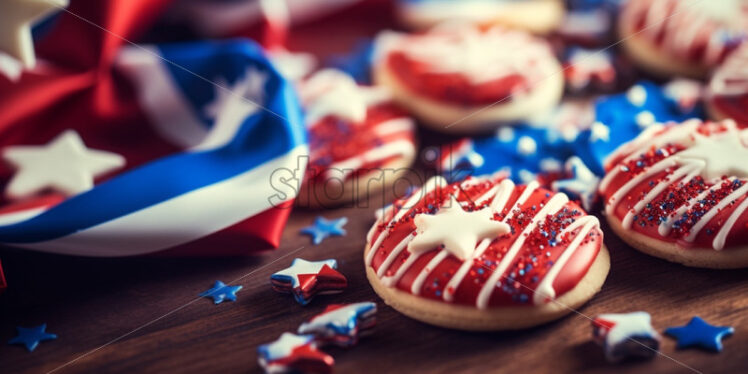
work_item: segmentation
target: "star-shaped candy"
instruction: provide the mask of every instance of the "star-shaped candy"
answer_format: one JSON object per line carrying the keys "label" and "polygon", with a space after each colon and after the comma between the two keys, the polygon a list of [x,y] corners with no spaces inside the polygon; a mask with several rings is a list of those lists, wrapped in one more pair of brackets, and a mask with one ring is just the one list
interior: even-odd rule
{"label": "star-shaped candy", "polygon": [[581,202],[583,207],[588,211],[592,209],[597,195],[597,188],[600,180],[583,162],[579,157],[573,156],[566,162],[564,167],[567,177],[566,179],[560,179],[552,182],[552,190],[559,191],[565,193],[573,198],[578,198]]}
{"label": "star-shaped candy", "polygon": [[203,292],[198,296],[203,297],[208,297],[213,298],[214,304],[219,304],[226,300],[232,301],[236,301],[236,293],[243,288],[240,286],[229,286],[225,284],[221,281],[215,281],[214,286],[210,289]]}
{"label": "star-shaped candy", "polygon": [[686,348],[695,346],[717,352],[722,351],[722,338],[734,334],[734,328],[727,326],[714,326],[709,324],[698,316],[694,316],[687,325],[679,327],[670,327],[665,330],[665,334],[676,338],[678,343],[676,348]]}
{"label": "star-shaped candy", "polygon": [[302,305],[307,305],[315,295],[341,292],[347,285],[347,278],[337,271],[337,260],[331,259],[320,261],[308,261],[300,258],[296,258],[290,267],[277,272],[271,275],[271,283],[274,290],[283,293],[289,293],[293,294],[296,301]]}
{"label": "star-shaped candy", "polygon": [[258,361],[260,366],[268,373],[278,374],[281,373],[331,373],[334,363],[333,357],[325,353],[318,350],[314,335],[297,335],[290,333],[284,333],[276,340],[270,343],[258,346]]}
{"label": "star-shaped candy", "polygon": [[125,164],[125,159],[118,154],[97,150],[88,149],[74,130],[67,130],[46,145],[40,146],[10,146],[5,148],[2,153],[2,157],[15,168],[16,172],[6,188],[5,194],[10,199],[20,199],[34,195],[47,189],[51,189],[70,196],[85,192],[93,187],[95,178],[121,167]]}
{"label": "star-shaped candy", "polygon": [[18,335],[12,339],[8,341],[8,344],[21,344],[25,346],[28,351],[34,351],[41,341],[52,340],[57,339],[57,335],[46,332],[46,324],[42,324],[42,325],[30,328],[17,327],[17,331]]}
{"label": "star-shaped candy", "polygon": [[332,236],[342,236],[347,234],[343,227],[347,222],[347,218],[343,217],[336,219],[327,220],[324,217],[318,216],[312,226],[305,227],[301,231],[302,234],[310,235],[314,244],[316,245],[321,243],[325,238]]}
{"label": "star-shaped candy", "polygon": [[316,336],[318,340],[324,342],[346,347],[354,345],[358,340],[361,334],[371,329],[376,323],[376,304],[372,302],[359,302],[359,303],[335,305],[329,305],[322,313],[317,315],[307,322],[304,322],[298,329],[298,334],[311,334]]}
{"label": "star-shaped candy", "polygon": [[594,340],[604,348],[606,357],[610,362],[617,362],[629,358],[651,358],[655,356],[659,348],[659,336],[651,324],[651,316],[645,312],[634,312],[623,314],[602,314],[594,318],[592,322]]}
{"label": "star-shaped candy", "polygon": [[425,214],[419,214],[414,219],[417,235],[408,245],[408,250],[412,253],[420,253],[436,249],[441,246],[456,257],[462,260],[469,258],[479,241],[489,238],[493,238],[510,232],[510,227],[505,223],[493,219],[494,213],[491,209],[487,207],[480,210],[470,212],[464,211],[455,196],[451,195],[450,199],[446,201],[444,206],[435,215]]}
{"label": "star-shaped candy", "polygon": [[0,49],[15,58],[21,61],[28,69],[35,65],[35,58],[31,27],[34,22],[39,20],[51,13],[67,6],[68,0],[4,0],[0,2]]}

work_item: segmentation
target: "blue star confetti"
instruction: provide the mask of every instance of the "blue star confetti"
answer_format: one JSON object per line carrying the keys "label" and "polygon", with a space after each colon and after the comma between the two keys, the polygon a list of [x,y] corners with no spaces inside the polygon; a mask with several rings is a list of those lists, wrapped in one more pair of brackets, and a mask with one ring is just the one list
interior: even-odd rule
{"label": "blue star confetti", "polygon": [[684,326],[667,328],[664,333],[677,339],[677,348],[699,347],[716,352],[722,351],[722,338],[734,334],[734,328],[727,326],[714,326],[709,324],[698,316],[694,316],[688,324]]}
{"label": "blue star confetti", "polygon": [[52,340],[57,339],[57,335],[46,332],[46,324],[42,324],[42,325],[30,328],[16,327],[18,335],[12,339],[8,341],[8,344],[21,344],[25,346],[29,352],[34,351],[41,341]]}
{"label": "blue star confetti", "polygon": [[215,281],[214,286],[210,289],[201,293],[199,296],[202,297],[208,297],[213,298],[214,304],[219,304],[226,300],[232,301],[236,301],[236,293],[243,288],[240,286],[229,286],[225,284],[221,281]]}
{"label": "blue star confetti", "polygon": [[306,227],[301,230],[301,233],[312,237],[312,240],[315,245],[319,244],[325,239],[331,236],[343,236],[347,234],[343,227],[348,221],[346,217],[328,220],[323,217],[319,216],[315,219],[314,225]]}

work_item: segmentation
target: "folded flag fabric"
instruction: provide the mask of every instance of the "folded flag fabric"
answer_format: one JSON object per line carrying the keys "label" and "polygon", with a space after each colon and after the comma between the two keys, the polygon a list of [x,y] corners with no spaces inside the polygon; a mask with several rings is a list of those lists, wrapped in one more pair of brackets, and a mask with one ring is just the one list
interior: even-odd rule
{"label": "folded flag fabric", "polygon": [[[246,39],[149,46],[131,45],[125,40],[136,40],[170,1],[133,0],[126,2],[109,0],[95,2],[73,1],[69,11],[61,14],[37,48],[39,64],[14,82],[0,77],[0,150],[8,164],[0,168],[0,178],[17,193],[5,194],[0,209],[0,243],[59,254],[94,256],[124,256],[150,254],[189,255],[237,255],[277,246],[295,194],[293,190],[276,191],[271,180],[276,170],[304,170],[302,154],[308,154],[300,110],[292,87],[271,65],[261,47]],[[75,161],[76,168],[64,162],[66,156]],[[48,173],[37,172],[46,166]]]}

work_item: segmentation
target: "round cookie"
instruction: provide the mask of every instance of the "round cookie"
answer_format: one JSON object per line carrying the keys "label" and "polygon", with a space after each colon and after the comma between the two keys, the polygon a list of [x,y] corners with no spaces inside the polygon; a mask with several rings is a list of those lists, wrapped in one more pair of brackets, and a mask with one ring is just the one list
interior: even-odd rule
{"label": "round cookie", "polygon": [[559,0],[531,0],[523,1],[501,0],[399,0],[397,4],[397,14],[404,24],[414,29],[426,29],[445,21],[460,20],[484,26],[499,25],[528,31],[539,34],[546,34],[552,31],[561,24],[565,13],[564,4]]}
{"label": "round cookie", "polygon": [[424,34],[406,34],[386,32],[377,37],[373,74],[375,82],[390,89],[395,100],[434,130],[449,133],[477,133],[490,131],[503,124],[526,120],[537,114],[551,110],[559,101],[563,92],[564,80],[560,65],[547,42],[520,31],[496,28],[480,29],[469,24],[442,24]]}
{"label": "round cookie", "polygon": [[600,290],[609,270],[609,254],[603,243],[603,234],[595,217],[588,215],[565,195],[539,188],[536,181],[521,187],[502,177],[471,178],[448,186],[442,177],[434,177],[425,183],[423,188],[379,211],[377,221],[368,233],[364,254],[367,276],[375,291],[390,305],[405,315],[424,322],[450,328],[469,330],[502,330],[526,328],[557,319],[582,305]]}
{"label": "round cookie", "polygon": [[739,130],[734,121],[709,122],[693,119],[680,124],[654,125],[630,142],[622,146],[613,154],[606,166],[607,173],[598,189],[606,204],[605,213],[612,229],[624,240],[634,247],[648,254],[690,266],[713,268],[739,268],[748,266],[748,166],[748,130]]}
{"label": "round cookie", "polygon": [[299,90],[305,112],[305,120],[309,135],[310,155],[303,183],[297,201],[298,206],[315,207],[330,207],[365,199],[372,195],[377,195],[389,187],[404,173],[414,160],[416,152],[414,124],[411,118],[393,103],[387,91],[379,87],[360,86],[349,76],[337,70],[327,69],[319,72],[300,84]]}
{"label": "round cookie", "polygon": [[643,68],[654,74],[662,76],[680,75],[702,79],[748,36],[748,0],[696,1],[668,0],[630,0],[624,4],[619,19],[619,32],[624,49],[633,60]]}
{"label": "round cookie", "polygon": [[708,85],[707,92],[706,106],[709,113],[712,118],[719,120],[727,118],[733,118],[740,126],[748,126],[748,43],[744,43],[741,47],[730,55],[714,72]]}

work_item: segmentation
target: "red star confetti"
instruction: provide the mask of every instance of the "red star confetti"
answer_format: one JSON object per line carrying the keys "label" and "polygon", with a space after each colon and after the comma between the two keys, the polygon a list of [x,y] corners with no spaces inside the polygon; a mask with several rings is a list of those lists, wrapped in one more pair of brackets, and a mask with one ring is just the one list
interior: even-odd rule
{"label": "red star confetti", "polygon": [[371,302],[361,302],[350,304],[336,304],[330,305],[322,312],[300,326],[297,332],[300,334],[312,334],[316,336],[318,341],[322,342],[346,347],[355,345],[361,335],[371,330],[376,325],[376,314],[377,308],[375,303]]}
{"label": "red star confetti", "polygon": [[625,314],[602,314],[594,318],[592,322],[593,330],[593,339],[604,348],[606,359],[611,362],[617,362],[629,358],[652,358],[658,353],[660,337],[651,325],[651,316],[645,312],[634,312]]}
{"label": "red star confetti", "polygon": [[260,366],[268,373],[331,373],[334,363],[333,357],[325,353],[318,350],[314,335],[296,335],[292,333],[284,333],[276,340],[270,343],[262,345],[258,347],[258,361]]}
{"label": "red star confetti", "polygon": [[347,285],[347,280],[344,275],[337,271],[337,260],[331,259],[320,261],[308,261],[300,258],[296,258],[290,267],[277,272],[271,275],[271,282],[274,290],[283,293],[289,293],[293,294],[296,301],[302,305],[307,305],[313,297],[319,294],[328,294],[341,292]]}

